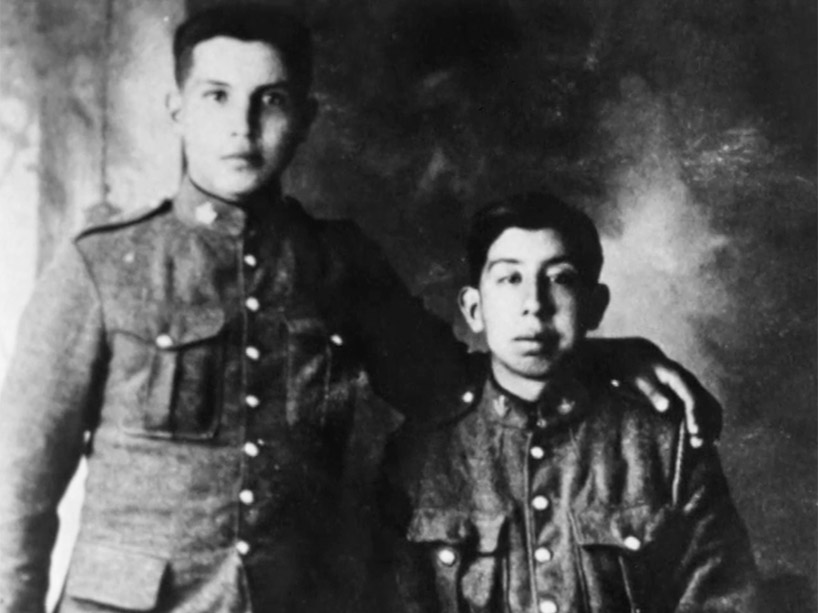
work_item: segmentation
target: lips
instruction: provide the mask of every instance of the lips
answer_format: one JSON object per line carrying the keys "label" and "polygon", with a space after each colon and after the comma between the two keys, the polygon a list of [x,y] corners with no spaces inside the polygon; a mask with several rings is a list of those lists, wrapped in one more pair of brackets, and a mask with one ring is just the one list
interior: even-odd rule
{"label": "lips", "polygon": [[260,164],[262,159],[258,151],[251,150],[246,151],[241,151],[235,152],[222,156],[223,160],[237,162],[255,166]]}
{"label": "lips", "polygon": [[513,338],[514,342],[522,347],[525,353],[530,353],[537,354],[550,351],[557,346],[559,339],[557,334],[550,330],[546,330],[541,332],[537,332],[525,333]]}

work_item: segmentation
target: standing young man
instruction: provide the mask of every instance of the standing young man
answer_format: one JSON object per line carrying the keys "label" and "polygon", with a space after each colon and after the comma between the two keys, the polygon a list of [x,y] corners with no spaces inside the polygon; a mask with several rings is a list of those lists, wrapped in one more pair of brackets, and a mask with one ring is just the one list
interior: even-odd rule
{"label": "standing young man", "polygon": [[[168,101],[171,116],[183,143],[186,173],[176,196],[159,207],[87,229],[63,248],[41,279],[21,325],[17,350],[0,403],[0,612],[42,612],[50,557],[57,528],[56,507],[83,453],[89,466],[80,531],[59,611],[314,611],[335,605],[326,596],[331,575],[323,548],[336,526],[335,499],[359,374],[365,370],[376,392],[416,420],[446,416],[423,414],[466,389],[467,358],[445,324],[424,313],[374,246],[352,224],[317,222],[280,191],[280,179],[317,112],[309,93],[312,56],[307,28],[279,11],[256,7],[225,7],[198,14],[180,27],[173,42],[178,90]],[[648,370],[689,396],[689,388],[679,386],[683,373],[659,356]]]}

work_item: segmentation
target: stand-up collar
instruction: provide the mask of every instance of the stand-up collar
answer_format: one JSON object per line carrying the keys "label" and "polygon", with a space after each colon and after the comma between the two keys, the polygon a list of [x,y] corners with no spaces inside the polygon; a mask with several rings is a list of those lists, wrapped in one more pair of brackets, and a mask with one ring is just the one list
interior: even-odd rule
{"label": "stand-up collar", "polygon": [[174,210],[179,218],[187,225],[233,236],[240,236],[249,225],[262,223],[273,218],[285,204],[279,190],[271,189],[260,192],[240,204],[230,203],[204,191],[194,184],[186,175],[174,200]]}
{"label": "stand-up collar", "polygon": [[591,393],[587,386],[582,384],[578,378],[569,378],[551,383],[547,386],[539,399],[532,402],[524,400],[502,388],[490,375],[486,381],[482,397],[481,408],[491,420],[498,421],[507,426],[523,429],[544,429],[575,421],[589,409],[591,401]]}

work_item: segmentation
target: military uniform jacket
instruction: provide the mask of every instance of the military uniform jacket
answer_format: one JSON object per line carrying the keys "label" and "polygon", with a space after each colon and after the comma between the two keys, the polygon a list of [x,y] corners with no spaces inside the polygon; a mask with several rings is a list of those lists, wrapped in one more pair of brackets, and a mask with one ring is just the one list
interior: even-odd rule
{"label": "military uniform jacket", "polygon": [[163,611],[220,612],[321,610],[322,591],[331,580],[321,549],[335,527],[335,496],[360,373],[365,369],[375,390],[409,415],[421,418],[439,380],[450,390],[461,377],[462,353],[447,326],[429,317],[411,297],[375,247],[350,223],[314,221],[291,198],[261,200],[242,209],[211,199],[185,181],[177,198],[143,214],[89,228],[62,250],[40,280],[20,328],[17,355],[8,374],[0,408],[0,612],[35,613],[43,611],[50,554],[57,528],[56,507],[83,453],[88,455],[89,469],[79,535],[59,611]]}
{"label": "military uniform jacket", "polygon": [[746,532],[729,496],[716,451],[711,446],[695,450],[688,446],[680,420],[645,409],[642,401],[605,382],[584,380],[551,389],[539,404],[523,403],[487,381],[471,411],[443,429],[406,431],[391,443],[382,503],[395,531],[384,550],[384,565],[392,574],[385,610],[410,612],[573,613],[735,612],[756,610],[756,571]]}

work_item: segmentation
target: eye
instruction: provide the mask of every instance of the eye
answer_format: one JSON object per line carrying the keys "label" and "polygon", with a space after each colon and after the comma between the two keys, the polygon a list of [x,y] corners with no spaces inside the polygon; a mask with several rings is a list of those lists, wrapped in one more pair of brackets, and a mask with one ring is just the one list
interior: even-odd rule
{"label": "eye", "polygon": [[549,281],[554,284],[567,287],[574,287],[579,284],[580,278],[579,273],[573,269],[562,269],[548,275]]}
{"label": "eye", "polygon": [[498,283],[503,284],[515,285],[519,284],[522,280],[522,274],[516,271],[512,271],[502,275],[498,280]]}
{"label": "eye", "polygon": [[269,91],[263,93],[260,98],[261,105],[266,108],[288,108],[290,105],[290,97],[287,92],[277,91]]}
{"label": "eye", "polygon": [[227,100],[228,96],[226,91],[222,89],[212,89],[204,91],[203,97],[208,100],[221,104]]}

